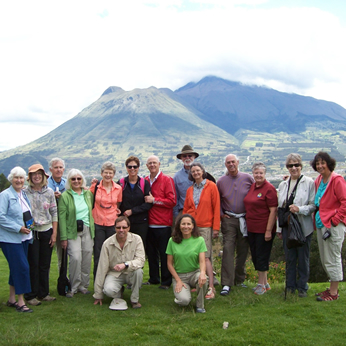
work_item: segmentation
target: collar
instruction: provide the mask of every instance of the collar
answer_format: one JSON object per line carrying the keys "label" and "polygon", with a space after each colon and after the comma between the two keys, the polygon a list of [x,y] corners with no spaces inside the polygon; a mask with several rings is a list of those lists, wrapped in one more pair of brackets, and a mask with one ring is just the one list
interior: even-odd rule
{"label": "collar", "polygon": [[150,176],[149,174],[149,179],[151,183],[151,184],[155,182],[158,178],[161,172],[160,169],[158,173],[156,176],[155,176],[153,180],[152,181]]}
{"label": "collar", "polygon": [[203,179],[201,183],[199,184],[196,183],[196,182],[192,185],[195,187],[200,188],[204,187],[204,186],[206,183],[207,182],[206,179]]}

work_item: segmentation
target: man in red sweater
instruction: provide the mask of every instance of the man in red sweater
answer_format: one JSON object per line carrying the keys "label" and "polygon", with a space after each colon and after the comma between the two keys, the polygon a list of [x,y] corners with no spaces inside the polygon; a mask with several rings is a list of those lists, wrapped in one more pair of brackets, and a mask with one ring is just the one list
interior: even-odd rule
{"label": "man in red sweater", "polygon": [[[149,226],[147,240],[147,251],[149,266],[149,278],[148,282],[143,284],[161,284],[159,288],[164,289],[168,289],[172,282],[172,277],[167,266],[167,259],[166,250],[169,239],[171,236],[171,228],[173,220],[173,208],[177,202],[175,186],[172,178],[164,174],[160,170],[160,162],[158,156],[150,156],[147,161],[147,165],[150,175],[145,178],[151,184],[151,192],[149,196],[145,196],[145,202],[154,204],[149,211]],[[159,269],[159,261],[161,261],[161,280]]]}

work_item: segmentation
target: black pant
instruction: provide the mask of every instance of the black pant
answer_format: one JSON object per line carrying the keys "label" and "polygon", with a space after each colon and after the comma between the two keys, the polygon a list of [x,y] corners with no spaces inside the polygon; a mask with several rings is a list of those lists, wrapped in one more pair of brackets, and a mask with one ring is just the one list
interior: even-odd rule
{"label": "black pant", "polygon": [[147,239],[147,253],[149,265],[149,282],[153,284],[160,284],[159,261],[161,261],[161,285],[170,286],[172,282],[172,277],[168,269],[167,264],[167,259],[166,250],[169,239],[171,236],[171,227],[165,227],[155,228],[149,227]]}
{"label": "black pant", "polygon": [[147,244],[148,225],[148,223],[138,223],[134,224],[132,223],[129,231],[140,236],[143,242],[143,244],[146,252]]}
{"label": "black pant", "polygon": [[53,230],[49,229],[48,231],[40,232],[33,231],[33,243],[29,244],[28,255],[28,260],[30,268],[31,293],[25,294],[25,299],[29,300],[33,299],[37,297],[42,298],[46,297],[49,293],[49,275],[52,251],[53,248],[49,244],[52,234]]}
{"label": "black pant", "polygon": [[115,234],[115,226],[104,226],[96,224],[95,225],[95,231],[94,246],[93,250],[94,254],[94,267],[93,271],[94,277],[94,281],[95,281],[100,254],[102,246],[105,240],[109,238],[111,236]]}

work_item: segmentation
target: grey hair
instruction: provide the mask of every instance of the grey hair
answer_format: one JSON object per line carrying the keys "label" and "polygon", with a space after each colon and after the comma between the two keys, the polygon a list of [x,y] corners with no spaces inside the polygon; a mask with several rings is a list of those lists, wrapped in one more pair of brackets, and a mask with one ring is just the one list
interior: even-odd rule
{"label": "grey hair", "polygon": [[61,162],[62,163],[64,168],[65,168],[65,163],[63,159],[56,157],[54,158],[52,158],[49,163],[49,168],[53,168],[53,164],[57,162]]}
{"label": "grey hair", "polygon": [[265,174],[266,172],[266,167],[264,163],[262,162],[257,162],[253,164],[252,168],[252,172],[253,172],[258,169],[264,169]]}
{"label": "grey hair", "polygon": [[115,164],[109,161],[107,161],[102,165],[101,170],[101,174],[106,170],[111,170],[115,173],[114,174],[116,173],[116,169]]}
{"label": "grey hair", "polygon": [[160,158],[159,160],[158,156],[154,155],[152,155],[148,157],[147,162],[147,164],[150,158],[155,158],[159,164],[160,162]]}
{"label": "grey hair", "polygon": [[204,179],[205,179],[207,175],[205,169],[202,165],[203,164],[201,164],[197,162],[193,162],[190,167],[190,169],[188,175],[188,179],[191,181],[195,182],[195,180],[192,175],[191,172],[192,167],[196,166],[200,168],[201,168],[202,172],[203,172],[202,177]]}
{"label": "grey hair", "polygon": [[71,178],[76,176],[79,175],[82,177],[82,188],[86,188],[86,183],[85,178],[83,174],[80,170],[76,169],[72,169],[68,172],[66,184],[65,186],[66,190],[71,188],[70,181]]}
{"label": "grey hair", "polygon": [[11,170],[9,175],[8,175],[7,179],[12,183],[13,179],[15,176],[24,177],[25,180],[26,178],[26,173],[24,169],[18,166],[16,166]]}
{"label": "grey hair", "polygon": [[230,153],[231,154],[227,154],[224,159],[224,163],[226,163],[226,158],[231,155],[233,155],[239,163],[239,157],[238,159],[237,155]]}
{"label": "grey hair", "polygon": [[292,153],[288,154],[288,155],[286,159],[286,168],[290,161],[298,162],[301,166],[303,168],[302,158],[301,155],[300,155],[296,153]]}

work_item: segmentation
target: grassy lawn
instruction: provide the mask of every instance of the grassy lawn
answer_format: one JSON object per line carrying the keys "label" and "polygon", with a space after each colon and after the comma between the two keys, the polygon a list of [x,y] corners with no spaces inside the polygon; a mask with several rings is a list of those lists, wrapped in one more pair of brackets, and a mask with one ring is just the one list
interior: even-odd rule
{"label": "grassy lawn", "polygon": [[[285,302],[283,295],[284,284],[272,284],[272,290],[261,296],[254,295],[251,289],[255,285],[250,282],[248,288],[235,287],[228,297],[219,296],[220,286],[217,287],[217,296],[215,300],[206,301],[207,314],[195,314],[193,305],[183,308],[176,306],[173,301],[173,293],[171,289],[167,291],[161,290],[156,286],[143,286],[140,292],[141,309],[135,310],[131,308],[125,311],[112,311],[108,309],[111,298],[105,298],[103,306],[94,306],[92,295],[77,294],[73,299],[57,296],[56,283],[58,272],[54,253],[51,274],[51,295],[56,296],[58,301],[46,303],[34,308],[34,314],[21,314],[4,305],[8,298],[8,264],[0,251],[0,345],[326,345],[345,345],[346,284],[340,283],[340,300],[332,302],[317,302],[313,294],[326,288],[326,283],[310,285],[309,296],[303,299],[290,295]],[[229,321],[229,328],[225,330],[221,327],[224,321]],[[129,305],[130,291],[125,289],[125,297]],[[146,263],[144,281],[148,278]]]}

